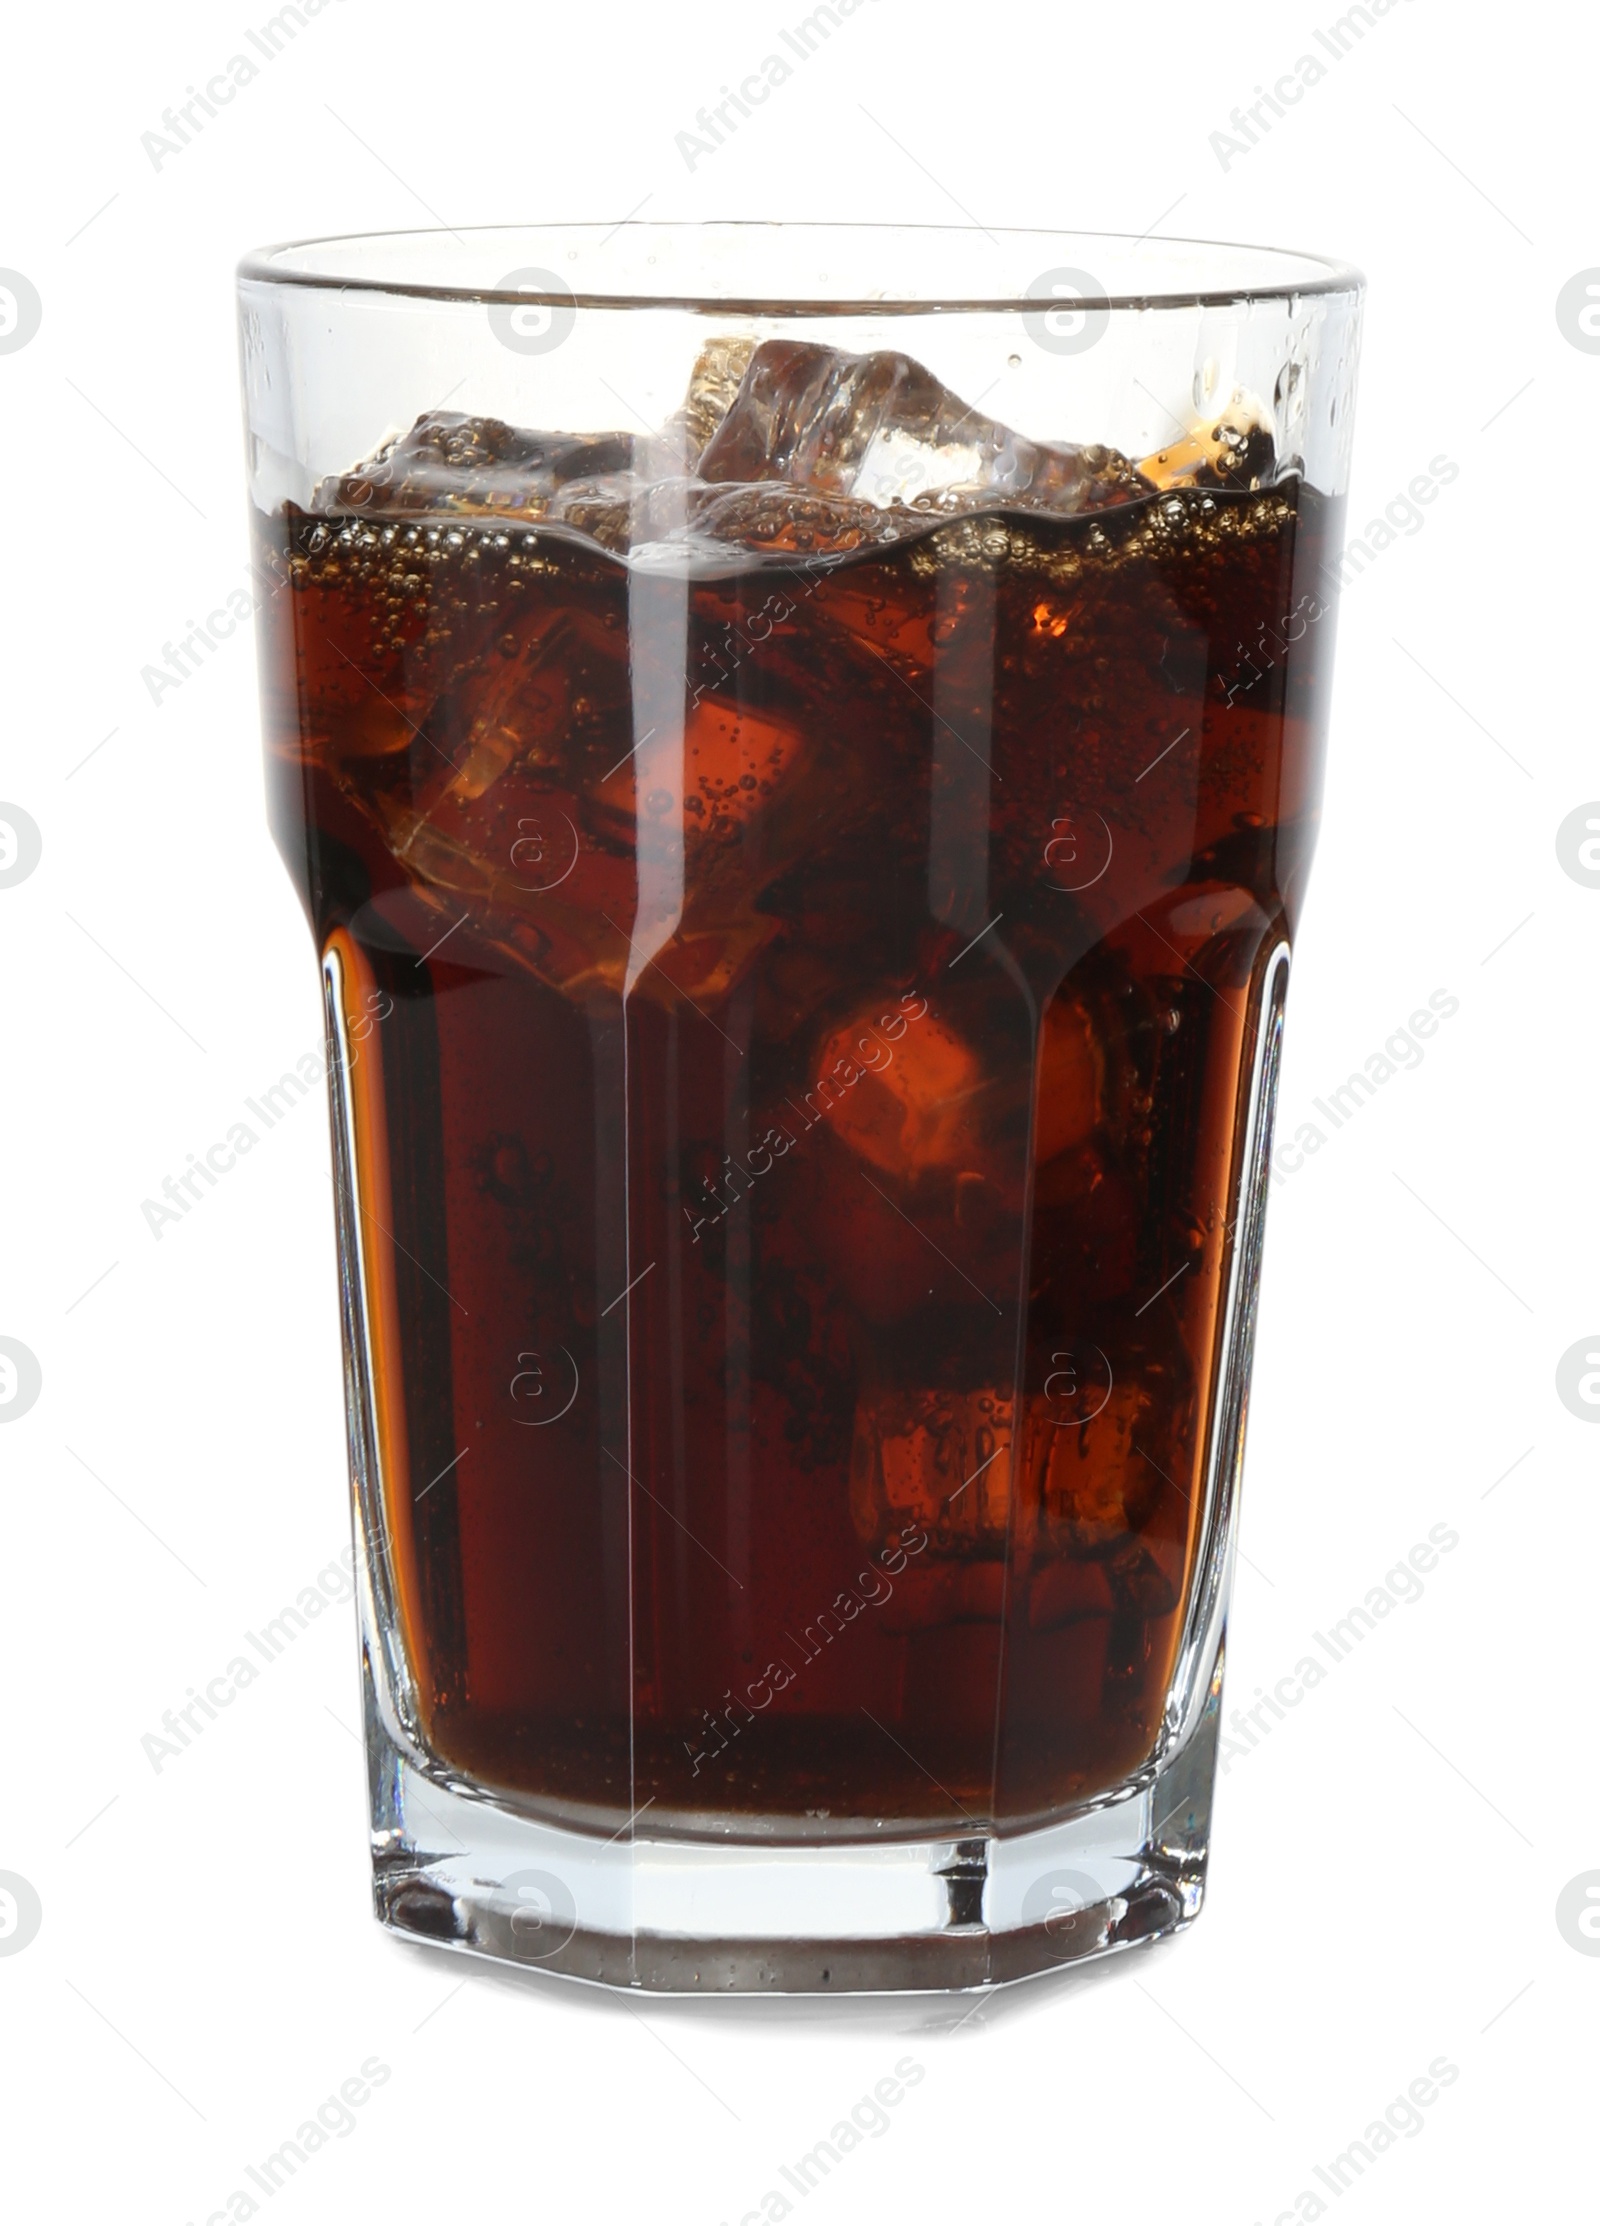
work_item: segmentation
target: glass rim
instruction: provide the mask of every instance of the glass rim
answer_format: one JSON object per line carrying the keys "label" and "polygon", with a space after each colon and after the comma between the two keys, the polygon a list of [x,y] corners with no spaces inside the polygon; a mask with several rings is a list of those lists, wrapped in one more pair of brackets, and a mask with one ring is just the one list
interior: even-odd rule
{"label": "glass rim", "polygon": [[[493,239],[564,246],[573,259],[580,248],[605,249],[615,240],[723,243],[751,251],[782,242],[844,243],[857,249],[909,240],[926,250],[942,240],[970,255],[977,243],[1037,243],[1041,256],[1092,256],[1098,247],[1122,258],[1146,250],[1231,261],[1236,275],[1210,283],[1107,286],[1098,291],[1075,290],[1072,307],[1097,311],[1203,308],[1365,292],[1365,274],[1343,259],[1258,244],[1039,228],[742,219],[665,221],[428,227],[299,238],[249,250],[236,266],[239,283],[448,302],[598,309],[662,310],[782,318],[1037,312],[1061,306],[1057,295],[1007,286],[991,292],[962,286],[809,293],[716,286],[567,285],[553,270],[523,273],[555,280],[552,286],[401,277],[369,267],[375,251],[415,246],[418,261]],[[1076,279],[1095,276],[1090,268],[1046,261],[1033,285],[1068,269]],[[312,268],[313,256],[332,267]]]}

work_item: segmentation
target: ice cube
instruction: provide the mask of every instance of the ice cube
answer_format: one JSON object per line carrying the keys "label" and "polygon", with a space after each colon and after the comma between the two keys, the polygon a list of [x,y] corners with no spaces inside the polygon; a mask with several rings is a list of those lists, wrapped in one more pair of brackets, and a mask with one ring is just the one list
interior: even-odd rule
{"label": "ice cube", "polygon": [[1054,997],[1043,1020],[1038,1059],[1037,1107],[1034,1158],[1042,1166],[1064,1151],[1087,1143],[1101,1119],[1104,1084],[1104,1053],[1090,1013],[1082,1001],[1065,989]]}
{"label": "ice cube", "polygon": [[571,527],[618,554],[631,554],[638,563],[656,554],[669,565],[687,556],[724,557],[729,545],[776,556],[841,554],[898,539],[909,524],[869,503],[829,497],[808,490],[764,485],[711,486],[679,477],[652,480],[639,472],[619,472],[572,480],[558,489],[548,504],[546,521]]}
{"label": "ice cube", "polygon": [[1051,1402],[1029,1401],[1019,1461],[1014,1440],[1015,1405],[1008,1389],[896,1388],[870,1384],[858,1398],[850,1463],[852,1526],[864,1543],[904,1547],[917,1557],[897,1578],[883,1627],[895,1633],[960,1622],[997,1620],[1006,1606],[1005,1559],[1012,1560],[1017,1579],[1016,1606],[1035,1630],[1124,1613],[1145,1617],[1167,1614],[1177,1602],[1182,1540],[1150,1530],[1164,1484],[1133,1444],[1133,1428],[1147,1419],[1148,1398],[1132,1385],[1116,1387],[1081,1428],[1060,1428]]}
{"label": "ice cube", "polygon": [[697,481],[675,474],[653,477],[643,468],[581,477],[565,483],[550,500],[547,521],[571,527],[620,555],[669,544],[693,554],[703,539],[699,521],[710,492]]}
{"label": "ice cube", "polygon": [[739,390],[757,343],[746,335],[711,339],[701,350],[692,369],[686,398],[675,421],[682,431],[686,462],[695,463],[720,425]]}
{"label": "ice cube", "polygon": [[981,1061],[953,1027],[930,1011],[923,998],[882,999],[827,1035],[818,1056],[816,1095],[828,1106],[831,1130],[868,1164],[907,1183],[936,1169],[951,1175],[977,1168],[986,1156],[976,1104],[987,1085]]}
{"label": "ice cube", "polygon": [[1199,423],[1167,447],[1143,459],[1138,468],[1144,478],[1165,491],[1185,487],[1251,489],[1272,484],[1276,462],[1273,418],[1263,401],[1242,389],[1236,389],[1223,410]]}
{"label": "ice cube", "polygon": [[918,1531],[925,1533],[935,1551],[1005,1550],[1011,1497],[1013,1400],[999,1388],[953,1390],[876,1386],[864,1388],[857,1402],[850,1468],[851,1517],[859,1538],[871,1542]]}
{"label": "ice cube", "polygon": [[313,506],[323,512],[356,512],[371,518],[431,513],[534,519],[544,516],[558,490],[572,479],[628,470],[634,458],[634,437],[626,432],[578,435],[520,430],[495,419],[438,411],[421,415],[407,433],[387,440],[374,455],[347,472],[321,482]]}
{"label": "ice cube", "polygon": [[[752,908],[744,874],[728,850],[801,746],[794,729],[731,706],[704,704],[688,719],[681,748],[676,734],[652,737],[583,790],[572,785],[572,769],[546,765],[529,725],[538,693],[526,667],[508,695],[498,676],[458,708],[450,733],[455,746],[415,806],[397,806],[384,819],[390,847],[421,890],[471,900],[479,931],[568,995],[599,987],[620,993],[630,972],[630,945],[639,914],[638,860],[654,842],[684,840],[682,912],[635,983],[637,995],[671,1005],[683,994],[701,1006],[714,1005],[744,976],[776,931],[777,922]],[[536,726],[548,715],[563,724],[568,700],[562,694],[544,706]],[[565,654],[573,660],[582,644],[567,641]]]}
{"label": "ice cube", "polygon": [[548,522],[566,524],[615,553],[625,553],[633,539],[634,516],[648,492],[647,484],[630,471],[617,471],[576,477],[554,491],[545,513]]}
{"label": "ice cube", "polygon": [[[631,702],[627,669],[619,648],[619,631],[606,625],[608,613],[550,603],[522,615],[483,650],[477,663],[457,673],[430,710],[428,736],[451,761],[442,766],[443,792],[464,801],[480,797],[512,765],[552,775],[570,762],[580,742],[607,756],[626,746]],[[441,791],[437,782],[427,799],[429,809]]]}
{"label": "ice cube", "polygon": [[1039,1526],[1040,1545],[1048,1551],[1107,1552],[1142,1527],[1161,1491],[1161,1478],[1137,1452],[1135,1434],[1154,1412],[1149,1388],[1125,1375],[1105,1383],[1106,1367],[1090,1359],[1078,1370],[1079,1390],[1075,1397],[1041,1395],[1029,1403],[1023,1464]]}
{"label": "ice cube", "polygon": [[[1122,1616],[1127,1638],[1139,1652],[1145,1642],[1139,1627],[1146,1620],[1168,1615],[1178,1603],[1181,1591],[1181,1560],[1175,1549],[1165,1540],[1155,1546],[1133,1540],[1110,1559],[1089,1561],[1064,1558],[1045,1563],[1034,1575],[1028,1593],[1028,1622],[1034,1630],[1050,1630],[1085,1618]],[[1135,1664],[1125,1659],[1119,1666],[1113,1650],[1106,1661],[1107,1677],[1128,1674]]]}
{"label": "ice cube", "polygon": [[691,900],[680,923],[640,972],[630,960],[638,897],[637,871],[631,855],[597,842],[582,823],[582,802],[568,791],[528,787],[515,771],[501,779],[477,810],[441,808],[428,820],[391,797],[379,796],[372,807],[391,849],[435,925],[415,939],[425,951],[450,936],[439,962],[471,965],[478,945],[499,952],[569,997],[630,994],[670,1009],[686,999],[703,1012],[726,997],[776,933],[776,923],[762,915]]}
{"label": "ice cube", "polygon": [[805,341],[777,340],[756,348],[734,400],[700,458],[699,476],[710,483],[787,483],[888,509],[946,512],[1014,503],[1065,514],[1101,508],[1152,491],[1127,459],[1102,447],[1081,448],[1032,442],[967,405],[921,364],[893,350],[858,356]]}
{"label": "ice cube", "polygon": [[746,549],[782,557],[838,555],[895,542],[913,522],[872,502],[821,494],[805,488],[787,488],[781,494],[772,485],[738,485],[697,490],[689,512],[696,535],[715,544],[735,543]]}
{"label": "ice cube", "polygon": [[686,714],[681,754],[675,745],[642,746],[605,777],[594,790],[597,805],[617,827],[634,827],[640,819],[682,824],[690,855],[701,843],[719,844],[752,819],[807,753],[804,735],[796,725],[744,704],[710,696]]}

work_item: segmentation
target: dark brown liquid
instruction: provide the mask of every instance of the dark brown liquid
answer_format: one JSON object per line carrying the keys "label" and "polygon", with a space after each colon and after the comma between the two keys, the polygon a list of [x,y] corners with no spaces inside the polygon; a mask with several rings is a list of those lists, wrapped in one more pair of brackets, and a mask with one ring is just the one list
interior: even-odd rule
{"label": "dark brown liquid", "polygon": [[360,1040],[352,1078],[388,1540],[421,1714],[435,1752],[480,1780],[607,1831],[649,1802],[652,1829],[713,1830],[716,1815],[768,1816],[788,1835],[1029,1820],[1091,1798],[1136,1771],[1155,1745],[1194,1572],[1257,983],[1292,921],[1313,843],[1332,618],[1316,595],[1330,506],[1292,481],[1263,493],[1176,492],[1082,519],[987,513],[827,564],[744,561],[693,582],[634,568],[560,533],[468,520],[262,519],[274,825]]}

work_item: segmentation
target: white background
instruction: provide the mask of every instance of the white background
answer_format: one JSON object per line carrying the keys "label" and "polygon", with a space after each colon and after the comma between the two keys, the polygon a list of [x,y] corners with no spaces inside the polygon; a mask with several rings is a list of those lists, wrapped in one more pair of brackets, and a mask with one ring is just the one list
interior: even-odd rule
{"label": "white background", "polygon": [[[0,792],[42,827],[43,864],[0,898],[6,1090],[0,1329],[39,1356],[43,1395],[1,1438],[6,1749],[0,1865],[37,1889],[43,1928],[0,1967],[4,2172],[24,2217],[201,2223],[370,2056],[390,2078],[270,2204],[275,2217],[738,2221],[903,2056],[926,2076],[798,2210],[835,2221],[927,2215],[1272,2222],[1304,2191],[1364,2219],[1575,2217],[1590,2199],[1586,2118],[1600,1964],[1557,1931],[1557,1894],[1600,1861],[1591,1745],[1596,1430],[1557,1399],[1557,1361],[1598,1328],[1592,1041],[1600,894],[1562,871],[1556,827],[1600,791],[1592,705],[1593,467],[1600,361],[1561,336],[1556,293],[1600,256],[1593,170],[1594,33],[1576,13],[1398,0],[1256,148],[1224,165],[1209,142],[1342,11],[1334,2],[1097,8],[871,0],[718,152],[689,172],[674,139],[808,9],[332,1],[184,152],[155,170],[139,142],[269,11],[166,2],[161,8],[27,9],[10,25],[0,260],[39,289],[41,330],[0,362],[8,482]],[[515,1981],[385,1939],[370,1921],[351,1611],[331,1610],[159,1776],[139,1743],[348,1539],[325,1123],[310,1100],[158,1244],[139,1206],[321,1034],[310,942],[264,828],[249,634],[154,706],[139,673],[245,577],[232,266],[246,246],[321,231],[645,214],[1029,223],[1270,241],[1348,256],[1371,278],[1350,524],[1356,531],[1443,451],[1460,476],[1343,598],[1327,814],[1295,968],[1280,1135],[1440,988],[1460,1013],[1273,1197],[1228,1698],[1248,1702],[1439,1523],[1460,1535],[1434,1574],[1222,1779],[1208,1909],[1181,1943],[979,2005],[678,2005]],[[1344,2196],[1313,2176],[1441,2055],[1460,2076]]]}

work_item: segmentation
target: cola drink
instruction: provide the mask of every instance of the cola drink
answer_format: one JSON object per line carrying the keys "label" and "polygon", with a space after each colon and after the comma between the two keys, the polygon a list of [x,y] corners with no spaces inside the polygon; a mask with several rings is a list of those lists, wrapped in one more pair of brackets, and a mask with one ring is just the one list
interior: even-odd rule
{"label": "cola drink", "polygon": [[299,504],[256,515],[273,824],[325,957],[345,1242],[347,1326],[371,1438],[356,1450],[422,1743],[439,1763],[532,1813],[607,1834],[647,1808],[658,1837],[761,1828],[793,1840],[1025,1827],[1125,1786],[1155,1755],[1200,1568],[1269,977],[1292,928],[1314,838],[1333,624],[1323,575],[1338,509],[1276,455],[1265,411],[1238,395],[1153,456],[1027,441],[968,406],[909,357],[730,339],[705,349],[681,413],[660,435],[546,433],[435,411]]}

